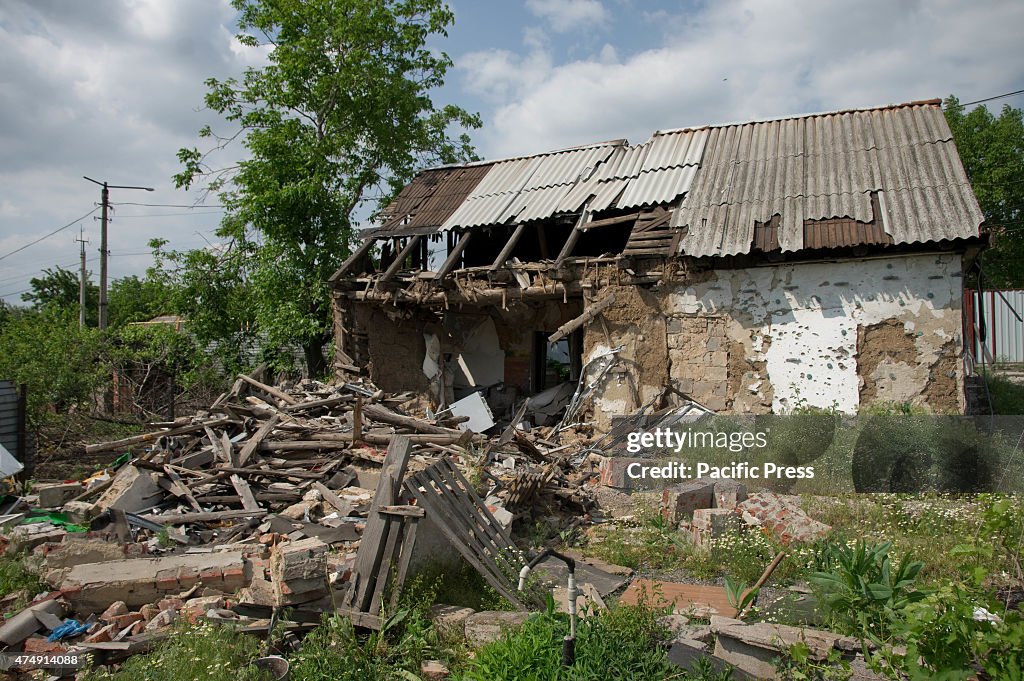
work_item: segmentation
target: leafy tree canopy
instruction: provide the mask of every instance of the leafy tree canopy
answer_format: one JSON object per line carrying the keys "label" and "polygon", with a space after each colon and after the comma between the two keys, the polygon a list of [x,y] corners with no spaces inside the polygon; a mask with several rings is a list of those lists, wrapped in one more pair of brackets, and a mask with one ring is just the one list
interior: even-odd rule
{"label": "leafy tree canopy", "polygon": [[421,167],[468,160],[474,156],[466,133],[453,136],[452,129],[480,127],[480,118],[456,106],[435,106],[429,92],[442,85],[452,60],[430,44],[433,37],[445,35],[454,15],[441,0],[232,0],[239,13],[240,41],[249,48],[270,48],[267,66],[247,69],[241,81],[209,79],[205,104],[238,128],[226,136],[218,136],[207,126],[199,135],[213,140],[213,151],[241,138],[247,157],[232,168],[213,169],[198,149],[180,149],[178,156],[184,168],[174,179],[180,188],[202,182],[218,193],[227,210],[218,234],[233,241],[232,255],[246,271],[253,285],[248,291],[253,318],[271,343],[302,345],[310,374],[322,374],[325,368],[321,349],[330,337],[330,298],[325,282],[347,255],[355,213],[367,202],[385,201]]}
{"label": "leafy tree canopy", "polygon": [[[57,266],[53,269],[47,268],[42,271],[42,276],[30,279],[31,290],[21,295],[22,300],[31,304],[32,308],[38,310],[48,307],[77,312],[80,299],[80,273]],[[97,321],[98,287],[87,279],[86,292],[86,324],[94,326]]]}
{"label": "leafy tree canopy", "polygon": [[987,286],[1006,288],[1024,286],[1024,114],[1021,109],[1004,106],[999,116],[995,116],[984,106],[977,106],[967,113],[954,95],[944,101],[945,114],[966,172],[983,212],[990,235],[990,246],[981,257]]}

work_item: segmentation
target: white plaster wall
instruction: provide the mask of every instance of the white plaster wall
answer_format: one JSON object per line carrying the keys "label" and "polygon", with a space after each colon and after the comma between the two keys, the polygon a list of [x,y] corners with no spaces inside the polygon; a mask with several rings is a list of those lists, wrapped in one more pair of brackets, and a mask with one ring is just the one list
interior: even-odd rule
{"label": "white plaster wall", "polygon": [[[950,339],[959,344],[962,282],[960,254],[902,256],[880,259],[799,264],[717,271],[714,280],[675,289],[664,298],[664,311],[667,316],[720,315],[728,319],[734,337],[748,340],[750,359],[766,361],[768,375],[774,390],[773,411],[780,412],[801,405],[836,407],[845,412],[855,412],[859,403],[859,380],[856,363],[858,328],[891,319],[901,320],[906,331],[914,334],[923,364]],[[760,351],[761,337],[771,338],[767,351]],[[927,380],[926,371],[916,379]]]}

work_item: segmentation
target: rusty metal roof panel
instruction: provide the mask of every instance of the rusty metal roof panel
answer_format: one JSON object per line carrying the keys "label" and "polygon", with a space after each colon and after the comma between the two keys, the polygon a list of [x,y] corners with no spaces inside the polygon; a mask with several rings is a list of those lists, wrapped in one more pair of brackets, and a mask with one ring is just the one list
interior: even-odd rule
{"label": "rusty metal roof panel", "polygon": [[476,165],[458,169],[438,185],[432,196],[425,200],[412,217],[408,226],[413,229],[423,227],[439,227],[453,214],[484,176],[488,173],[490,166],[482,165]]}
{"label": "rusty metal roof panel", "polygon": [[[686,198],[673,217],[672,226],[690,228],[679,244],[682,252],[697,256],[724,255],[749,252],[752,221],[766,223],[779,214],[778,240],[783,251],[803,249],[804,222],[846,218],[861,223],[882,223],[896,244],[976,237],[983,218],[937,102],[903,106],[727,126],[711,129],[701,166]],[[879,215],[875,215],[871,202],[872,191],[879,193]],[[864,237],[878,242],[865,226]]]}

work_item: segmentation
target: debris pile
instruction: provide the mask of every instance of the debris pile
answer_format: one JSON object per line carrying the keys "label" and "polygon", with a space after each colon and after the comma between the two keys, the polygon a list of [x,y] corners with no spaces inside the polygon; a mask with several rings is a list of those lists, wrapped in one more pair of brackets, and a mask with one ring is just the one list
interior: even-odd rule
{"label": "debris pile", "polygon": [[[343,611],[359,626],[378,628],[381,606],[398,595],[416,548],[417,527],[425,517],[432,519],[448,543],[511,602],[523,610],[536,604],[537,592],[517,593],[514,580],[523,560],[508,531],[514,520],[559,513],[582,517],[595,505],[583,483],[587,478],[568,462],[577,449],[543,439],[543,430],[528,432],[512,427],[489,439],[466,427],[467,416],[431,415],[410,395],[387,395],[363,383],[328,385],[309,380],[286,390],[266,384],[255,374],[240,376],[231,389],[195,416],[157,424],[154,432],[85,447],[88,454],[110,452],[117,464],[83,481],[43,485],[31,496],[8,508],[0,521],[11,552],[29,551],[29,562],[49,588],[0,629],[0,641],[9,651],[90,652],[103,664],[150,648],[181,618],[230,619],[252,632],[267,631],[273,613],[288,606],[295,627],[313,627],[323,611]],[[427,555],[442,548],[428,543],[418,549]]]}
{"label": "debris pile", "polygon": [[[628,495],[600,486],[617,460],[608,436],[595,442],[573,427],[523,427],[530,403],[521,406],[510,423],[496,425],[489,414],[473,411],[469,397],[460,408],[434,414],[411,394],[388,395],[365,383],[325,384],[309,380],[286,389],[268,385],[256,374],[240,376],[231,389],[195,416],[157,424],[153,432],[85,447],[88,454],[109,453],[115,463],[83,481],[45,484],[6,507],[0,530],[7,552],[28,552],[27,562],[49,588],[0,626],[0,646],[27,653],[90,654],[96,664],[110,664],[152,648],[179,620],[230,620],[243,631],[266,635],[282,609],[288,610],[288,637],[317,626],[323,612],[339,612],[361,628],[381,629],[381,613],[393,608],[403,584],[417,568],[440,556],[456,556],[476,570],[518,613],[474,613],[461,608],[439,614],[439,622],[481,642],[544,601],[544,592],[567,581],[564,565],[549,559],[538,564],[538,579],[519,591],[517,577],[528,559],[511,535],[514,523],[520,530],[543,524],[566,535],[578,526],[606,519],[594,499]],[[829,529],[807,517],[793,500],[768,493],[752,493],[736,481],[696,479],[663,490],[660,509],[667,524],[687,530],[698,545],[747,523],[765,527],[785,542],[808,540]],[[604,598],[626,586],[632,571],[576,556],[579,612],[604,609]],[[699,601],[710,615],[736,615],[719,587],[685,587],[676,604]],[[626,602],[653,584],[636,581],[621,598]],[[671,419],[708,413],[687,407],[667,414]],[[480,418],[491,437],[473,431],[473,421]],[[565,587],[553,589],[560,601],[569,599]],[[17,594],[4,603],[10,612]]]}

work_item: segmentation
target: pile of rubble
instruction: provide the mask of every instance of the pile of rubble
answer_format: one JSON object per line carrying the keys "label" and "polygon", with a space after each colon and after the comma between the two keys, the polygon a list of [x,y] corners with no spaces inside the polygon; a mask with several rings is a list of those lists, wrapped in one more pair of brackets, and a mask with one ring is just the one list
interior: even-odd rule
{"label": "pile of rubble", "polygon": [[[313,626],[323,611],[346,610],[357,624],[374,627],[385,591],[398,592],[391,569],[414,560],[417,521],[431,514],[442,535],[523,610],[528,605],[506,578],[508,554],[517,551],[507,531],[513,521],[546,514],[584,516],[595,505],[582,481],[594,475],[579,472],[568,463],[577,446],[563,447],[543,438],[547,431],[510,428],[490,439],[475,433],[452,413],[432,415],[408,395],[387,395],[364,384],[327,385],[310,381],[286,390],[260,382],[258,375],[243,375],[203,413],[166,423],[147,434],[86,447],[86,452],[120,454],[119,467],[103,470],[85,481],[43,485],[8,509],[0,519],[9,552],[30,551],[31,561],[50,589],[0,628],[0,643],[10,651],[59,653],[90,651],[105,662],[144,650],[169,632],[177,618],[233,619],[253,631],[266,630],[274,610],[288,605],[296,627]],[[427,541],[419,550],[427,560],[437,548]],[[478,542],[461,535],[486,537]]]}
{"label": "pile of rubble", "polygon": [[[440,556],[456,556],[475,568],[521,614],[479,613],[458,625],[472,640],[485,639],[541,602],[541,590],[564,581],[564,569],[548,562],[546,583],[518,591],[515,579],[526,560],[509,533],[514,521],[527,528],[542,520],[565,530],[603,517],[594,499],[617,459],[601,456],[587,437],[555,428],[521,428],[525,407],[505,429],[488,438],[470,427],[480,415],[452,409],[434,415],[411,395],[388,395],[364,383],[325,384],[309,381],[284,389],[263,383],[258,374],[240,376],[231,390],[194,416],[156,425],[154,432],[86,447],[87,454],[110,452],[116,463],[83,481],[43,485],[6,508],[0,527],[8,552],[29,551],[29,562],[49,588],[0,627],[0,644],[10,651],[38,654],[88,653],[101,665],[147,650],[170,633],[177,620],[231,620],[244,631],[266,634],[280,610],[287,607],[289,635],[315,627],[324,612],[340,612],[362,627],[379,628],[381,608],[393,603],[407,576]],[[688,530],[699,544],[745,522],[767,528],[785,541],[806,541],[829,529],[805,516],[794,500],[769,493],[748,494],[743,485],[727,480],[691,480],[662,491],[662,513],[668,522]],[[582,599],[592,609],[627,583],[630,571],[577,558]],[[679,588],[683,602],[703,602],[707,615],[734,616],[720,588],[660,583],[659,590]],[[626,603],[643,584],[637,579],[621,597]],[[17,593],[3,603],[9,612]]]}

